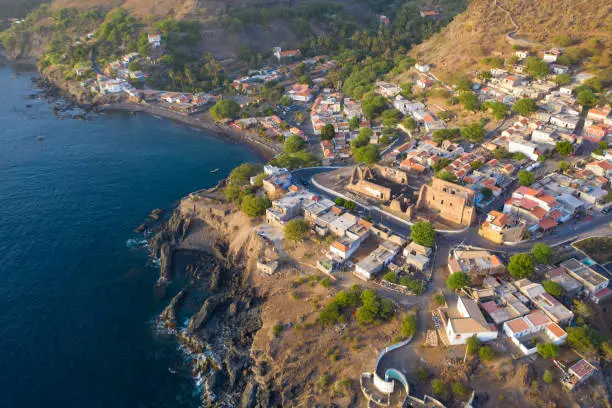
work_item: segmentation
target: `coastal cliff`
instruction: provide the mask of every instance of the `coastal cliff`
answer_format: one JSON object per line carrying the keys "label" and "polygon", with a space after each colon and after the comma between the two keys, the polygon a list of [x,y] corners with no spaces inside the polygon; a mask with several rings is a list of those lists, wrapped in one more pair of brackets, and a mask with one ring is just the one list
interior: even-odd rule
{"label": "coastal cliff", "polygon": [[[338,289],[322,283],[323,276],[307,263],[293,261],[304,245],[284,243],[282,251],[273,243],[257,232],[262,219],[250,219],[228,202],[216,191],[203,191],[183,199],[169,221],[150,242],[151,255],[160,261],[160,278],[157,286],[168,291],[169,304],[159,317],[160,325],[175,335],[178,342],[187,350],[193,374],[202,385],[202,398],[207,406],[271,407],[276,406],[356,406],[363,400],[358,386],[360,373],[373,364],[379,351],[399,333],[399,322],[391,321],[377,326],[376,335],[369,335],[353,322],[334,327],[322,326],[316,322],[321,307],[331,299]],[[258,272],[257,261],[263,259],[278,261],[279,267],[272,276]],[[289,260],[285,255],[285,250],[292,256]]]}

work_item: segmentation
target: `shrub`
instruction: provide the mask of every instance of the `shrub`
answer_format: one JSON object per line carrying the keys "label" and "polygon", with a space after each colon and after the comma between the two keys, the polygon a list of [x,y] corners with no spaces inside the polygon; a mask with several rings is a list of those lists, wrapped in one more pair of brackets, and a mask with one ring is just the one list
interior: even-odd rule
{"label": "shrub", "polygon": [[398,281],[398,279],[396,273],[392,271],[388,271],[383,277],[383,280],[388,281],[386,282],[397,283]]}
{"label": "shrub", "polygon": [[270,207],[271,205],[270,201],[265,197],[257,197],[251,194],[247,194],[242,200],[240,210],[250,217],[254,217],[262,215],[265,213],[266,209]]}
{"label": "shrub", "polygon": [[319,284],[322,284],[320,285],[326,288],[328,288],[330,287],[332,283],[330,278],[326,277],[324,277],[319,280]]}
{"label": "shrub", "polygon": [[281,324],[277,323],[273,325],[272,329],[274,337],[278,337],[283,330],[283,326]]}
{"label": "shrub", "polygon": [[561,156],[566,157],[570,156],[573,152],[573,146],[570,142],[566,141],[560,141],[555,144],[555,149]]}
{"label": "shrub", "polygon": [[354,158],[357,163],[361,163],[372,164],[377,163],[380,159],[380,154],[378,148],[374,145],[366,145],[355,150],[354,154]]}
{"label": "shrub", "polygon": [[557,345],[553,343],[538,343],[536,347],[537,347],[537,350],[538,354],[544,358],[554,358],[558,356],[559,354],[559,349]]}
{"label": "shrub", "polygon": [[417,381],[421,382],[421,383],[426,381],[429,377],[429,375],[425,368],[421,367],[417,370],[416,375]]}
{"label": "shrub", "polygon": [[437,293],[439,294],[434,295],[433,300],[434,304],[438,306],[443,306],[447,303],[443,294]]}
{"label": "shrub", "polygon": [[417,327],[417,319],[416,314],[412,313],[404,318],[402,322],[402,326],[401,329],[402,335],[406,338],[408,338],[412,336],[416,333]]}
{"label": "shrub", "polygon": [[457,397],[461,399],[464,399],[469,394],[470,390],[466,385],[460,382],[453,382],[451,386],[452,393]]}
{"label": "shrub", "polygon": [[431,383],[432,393],[437,396],[444,398],[448,396],[448,390],[446,384],[441,381],[441,380],[437,379],[433,379]]}
{"label": "shrub", "polygon": [[480,340],[474,335],[466,340],[466,344],[467,352],[468,354],[473,355],[477,353],[480,346]]}
{"label": "shrub", "polygon": [[425,283],[423,280],[411,277],[405,276],[399,280],[399,284],[404,286],[411,292],[417,295],[421,295],[425,290]]}
{"label": "shrub", "polygon": [[548,384],[552,383],[553,379],[553,374],[550,370],[546,369],[544,373],[542,378],[544,382]]}
{"label": "shrub", "polygon": [[455,174],[448,171],[441,171],[436,174],[437,179],[438,178],[449,182],[455,183],[458,181],[457,177]]}
{"label": "shrub", "polygon": [[289,154],[296,153],[301,150],[303,150],[306,146],[306,141],[300,137],[296,135],[292,135],[284,141],[284,151]]}
{"label": "shrub", "polygon": [[490,361],[494,359],[495,355],[494,351],[488,346],[483,346],[479,348],[478,353],[480,359],[485,362]]}

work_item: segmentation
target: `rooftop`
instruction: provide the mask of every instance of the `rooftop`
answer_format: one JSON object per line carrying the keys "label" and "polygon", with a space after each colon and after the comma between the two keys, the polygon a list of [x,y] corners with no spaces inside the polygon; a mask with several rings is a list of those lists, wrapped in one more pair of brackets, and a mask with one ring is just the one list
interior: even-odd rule
{"label": "rooftop", "polygon": [[561,263],[560,265],[570,272],[577,276],[589,284],[593,286],[597,286],[609,280],[598,273],[593,269],[587,265],[581,262],[574,258],[568,260]]}

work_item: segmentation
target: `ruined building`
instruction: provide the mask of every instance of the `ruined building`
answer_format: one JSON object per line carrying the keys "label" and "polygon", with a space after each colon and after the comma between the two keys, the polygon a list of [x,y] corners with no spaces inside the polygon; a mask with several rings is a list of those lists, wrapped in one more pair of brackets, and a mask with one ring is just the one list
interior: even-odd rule
{"label": "ruined building", "polygon": [[348,185],[347,189],[382,201],[386,201],[390,200],[392,191],[391,188],[383,186],[375,182],[375,178],[372,170],[368,167],[355,166]]}
{"label": "ruined building", "polygon": [[476,220],[476,213],[474,205],[474,193],[471,189],[449,182],[434,177],[431,187],[425,184],[421,188],[416,206],[417,211],[421,211],[427,213],[433,213],[439,221],[446,222],[462,226],[469,226]]}

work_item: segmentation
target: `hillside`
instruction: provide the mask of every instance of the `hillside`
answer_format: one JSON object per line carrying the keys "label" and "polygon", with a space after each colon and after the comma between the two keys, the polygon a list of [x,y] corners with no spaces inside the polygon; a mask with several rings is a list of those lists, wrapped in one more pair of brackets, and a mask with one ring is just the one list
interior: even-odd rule
{"label": "hillside", "polygon": [[[459,70],[473,71],[478,68],[477,64],[482,58],[498,55],[509,56],[512,50],[512,46],[505,36],[512,32],[515,39],[527,40],[520,45],[549,46],[555,36],[567,34],[577,43],[587,39],[594,38],[602,40],[604,44],[610,45],[612,37],[612,23],[609,18],[612,11],[612,3],[606,0],[541,0],[536,2],[529,0],[473,0],[467,10],[459,15],[442,31],[413,49],[410,54],[421,61],[435,64],[434,72],[444,75]],[[519,30],[514,33],[516,28],[513,24],[513,19]]]}

